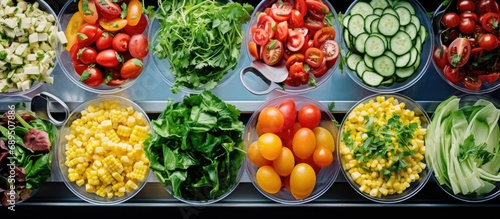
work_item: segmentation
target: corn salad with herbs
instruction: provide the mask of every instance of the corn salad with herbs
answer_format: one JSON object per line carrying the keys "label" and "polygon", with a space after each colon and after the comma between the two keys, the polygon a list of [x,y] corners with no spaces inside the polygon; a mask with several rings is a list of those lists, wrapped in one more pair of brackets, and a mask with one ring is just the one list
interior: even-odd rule
{"label": "corn salad with herbs", "polygon": [[86,191],[106,198],[120,197],[137,189],[146,178],[149,171],[149,162],[143,150],[143,142],[150,131],[150,127],[143,113],[135,110],[132,106],[126,107],[119,106],[116,101],[106,100],[97,105],[90,105],[85,109],[81,111],[81,118],[74,120],[71,124],[69,134],[64,137],[67,141],[65,154],[66,158],[65,164],[68,168],[68,178],[70,182],[74,182],[79,186],[85,186]]}
{"label": "corn salad with herbs", "polygon": [[377,96],[375,101],[371,100],[355,107],[347,117],[343,125],[341,140],[339,145],[343,168],[359,186],[360,191],[372,197],[380,197],[393,194],[400,194],[408,188],[411,183],[419,179],[419,173],[425,169],[427,165],[423,162],[425,151],[424,138],[427,130],[421,127],[420,117],[416,116],[414,111],[405,108],[405,104],[392,97],[386,99],[384,96]]}

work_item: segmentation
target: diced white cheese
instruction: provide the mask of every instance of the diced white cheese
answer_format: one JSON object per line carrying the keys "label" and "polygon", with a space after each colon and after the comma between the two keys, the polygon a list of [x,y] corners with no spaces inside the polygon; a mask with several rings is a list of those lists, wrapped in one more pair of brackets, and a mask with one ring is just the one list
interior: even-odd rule
{"label": "diced white cheese", "polygon": [[26,59],[29,61],[36,61],[36,56],[37,58],[36,54],[28,54]]}
{"label": "diced white cheese", "polygon": [[53,50],[52,47],[47,43],[43,42],[40,44],[40,48],[46,52]]}
{"label": "diced white cheese", "polygon": [[12,29],[17,27],[17,19],[15,18],[7,18],[6,20],[5,18],[3,22],[7,27],[12,28]]}
{"label": "diced white cheese", "polygon": [[17,7],[23,11],[23,12],[26,11],[26,10],[28,6],[27,2],[23,1],[19,1],[18,0]]}
{"label": "diced white cheese", "polygon": [[27,43],[22,43],[24,44],[21,44],[16,48],[15,53],[16,55],[20,56],[24,54],[27,49],[28,45]]}
{"label": "diced white cheese", "polygon": [[30,34],[28,38],[29,38],[29,43],[34,43],[38,42],[38,33],[34,33]]}
{"label": "diced white cheese", "polygon": [[63,44],[64,45],[68,43],[68,41],[66,37],[64,32],[63,31],[59,31],[58,33],[57,31],[57,36],[59,43]]}
{"label": "diced white cheese", "polygon": [[48,39],[48,34],[46,33],[39,33],[38,36],[38,41],[40,42],[47,41]]}
{"label": "diced white cheese", "polygon": [[20,81],[24,81],[27,80],[28,76],[27,74],[22,73],[18,73],[17,75]]}
{"label": "diced white cheese", "polygon": [[26,15],[21,13],[20,14],[18,10],[18,13],[15,14],[15,18],[16,17],[19,19],[25,19],[26,17]]}
{"label": "diced white cheese", "polygon": [[41,21],[36,28],[35,31],[40,32],[44,32],[46,27],[47,23],[46,21]]}
{"label": "diced white cheese", "polygon": [[14,54],[12,54],[11,56],[11,60],[10,58],[11,65],[22,65],[23,63],[23,59],[20,57]]}
{"label": "diced white cheese", "polygon": [[31,19],[24,19],[22,20],[21,21],[21,28],[24,29],[29,29],[31,25]]}
{"label": "diced white cheese", "polygon": [[38,66],[25,66],[24,68],[23,66],[24,72],[24,74],[39,74],[40,72]]}
{"label": "diced white cheese", "polygon": [[8,6],[6,7],[5,8],[6,14],[9,16],[13,16],[15,12],[15,9],[17,8]]}
{"label": "diced white cheese", "polygon": [[31,82],[30,80],[26,80],[22,82],[21,81],[21,85],[20,89],[24,91],[29,89],[31,86]]}

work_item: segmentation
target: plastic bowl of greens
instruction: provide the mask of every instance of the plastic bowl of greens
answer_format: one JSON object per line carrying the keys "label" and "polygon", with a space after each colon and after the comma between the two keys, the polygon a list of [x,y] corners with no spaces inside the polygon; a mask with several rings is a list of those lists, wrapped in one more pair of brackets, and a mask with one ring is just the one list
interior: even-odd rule
{"label": "plastic bowl of greens", "polygon": [[226,103],[209,91],[204,91],[200,93],[191,93],[178,102],[169,102],[165,109],[156,120],[152,120],[154,133],[149,136],[144,147],[152,167],[152,171],[168,192],[175,198],[188,204],[203,205],[218,202],[232,193],[239,183],[244,171],[244,160],[245,154],[242,136],[244,125],[239,119],[240,111],[234,106]]}
{"label": "plastic bowl of greens", "polygon": [[[190,6],[186,6],[178,1],[164,1],[160,3],[150,27],[149,34],[151,38],[153,56],[152,58],[159,74],[170,87],[171,92],[199,93],[204,90],[210,90],[225,85],[235,76],[235,72],[240,68],[245,54],[241,46],[244,33],[243,25],[248,21],[254,7],[247,3],[241,4],[233,1],[197,0]],[[184,9],[190,7],[190,11]]]}
{"label": "plastic bowl of greens", "polygon": [[454,198],[466,202],[484,202],[495,198],[500,195],[500,180],[498,176],[500,172],[500,150],[499,146],[500,131],[499,127],[500,123],[500,101],[488,95],[470,94],[465,94],[460,96],[452,95],[438,105],[434,113],[425,139],[427,147],[426,158],[434,170],[433,177],[443,191]]}
{"label": "plastic bowl of greens", "polygon": [[30,98],[22,95],[4,97],[0,102],[0,196],[1,206],[7,207],[16,205],[24,202],[36,194],[39,190],[51,176],[51,163],[53,151],[53,147],[57,144],[58,129],[53,123],[38,116],[30,107]]}

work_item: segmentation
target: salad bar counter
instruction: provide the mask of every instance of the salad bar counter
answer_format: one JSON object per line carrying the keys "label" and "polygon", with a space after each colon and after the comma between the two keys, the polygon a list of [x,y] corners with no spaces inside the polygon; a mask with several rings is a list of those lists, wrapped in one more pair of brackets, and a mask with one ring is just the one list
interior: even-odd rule
{"label": "salad bar counter", "polygon": [[[52,166],[52,174],[45,184],[29,199],[15,206],[16,212],[63,210],[130,212],[146,209],[161,212],[171,211],[184,217],[206,216],[212,213],[217,217],[220,206],[230,210],[241,209],[250,212],[255,208],[264,209],[275,209],[291,216],[305,215],[306,209],[310,212],[324,213],[335,212],[353,216],[358,209],[372,209],[367,211],[379,211],[383,208],[396,207],[400,209],[429,208],[452,210],[448,213],[489,210],[494,211],[500,208],[500,201],[498,197],[485,201],[465,201],[454,198],[441,189],[434,177],[429,177],[424,186],[413,196],[402,201],[385,203],[366,198],[352,188],[345,175],[339,174],[329,189],[311,201],[297,205],[292,205],[273,200],[262,191],[256,189],[254,179],[245,172],[241,176],[239,183],[229,195],[213,203],[201,205],[194,205],[176,198],[162,184],[154,174],[149,174],[143,187],[131,198],[116,205],[111,205],[89,202],[74,194],[65,186],[64,177],[58,170],[60,163],[53,161]],[[144,59],[144,69],[132,84],[127,84],[125,89],[117,92],[106,90],[100,93],[74,84],[78,82],[78,76],[72,72],[65,72],[70,65],[56,65],[52,73],[54,84],[45,84],[23,95],[28,98],[33,98],[42,92],[51,93],[64,102],[70,112],[83,108],[79,105],[93,98],[116,95],[137,104],[137,109],[142,109],[150,121],[161,117],[170,101],[181,101],[190,94],[182,88],[171,89],[172,84],[165,81],[164,71],[169,68],[156,66],[161,62],[155,58],[151,48],[148,57]],[[295,94],[315,100],[320,104],[322,109],[328,109],[339,124],[355,105],[366,97],[377,93],[377,89],[362,84],[361,80],[352,80],[356,75],[364,72],[350,72],[348,60],[344,64],[339,59],[328,77],[321,82],[321,86],[305,92],[295,92]],[[243,82],[242,68],[254,66],[252,54],[248,52],[248,41],[244,41],[240,61],[233,72],[234,76],[222,79],[227,81],[211,90],[213,94],[228,104],[235,106],[241,112],[240,119],[244,125],[252,123],[252,114],[262,109],[262,105],[272,99],[288,94],[279,89],[272,90],[259,94],[249,90]],[[454,95],[462,96],[468,88],[458,89],[451,85],[431,61],[432,58],[422,58],[412,71],[424,71],[411,84],[403,89],[396,88],[396,93],[409,97],[431,117],[443,101]],[[434,36],[421,32],[416,35],[419,44],[410,45],[415,54],[426,54],[432,56],[433,49],[419,48],[423,45],[434,45]],[[352,1],[328,1],[339,16],[350,16],[351,19],[364,9],[351,9]],[[340,19],[332,26],[338,29],[336,41],[345,49],[345,37],[355,33],[356,28],[348,29],[348,23]],[[429,19],[442,2],[421,0],[419,2],[427,12]],[[57,15],[62,10],[66,10],[66,1],[47,0]],[[59,107],[51,107],[52,116],[57,119],[65,118],[67,111]],[[500,88],[481,95],[485,95],[500,100]],[[427,28],[424,24],[407,23],[404,28]],[[4,105],[11,96],[0,94],[0,105]],[[391,60],[390,49],[383,49],[385,59],[380,61]],[[232,1],[240,3],[248,3],[257,8],[260,1]],[[342,51],[344,58],[352,56],[354,49],[350,47],[351,51]],[[397,63],[396,71],[406,69],[409,65]],[[359,34],[380,34],[364,29]],[[429,33],[439,34],[431,26],[427,26]],[[404,29],[397,28],[397,35],[405,35]],[[248,23],[243,25],[244,34],[248,35]],[[340,165],[336,159],[333,165],[337,172]],[[375,39],[383,41],[391,37],[383,36]],[[59,60],[70,62],[71,56]],[[157,4],[143,1],[144,4],[151,4],[156,8]],[[391,94],[390,89],[380,93]],[[68,74],[74,74],[76,79],[70,78]],[[404,52],[410,54],[410,48]],[[398,82],[388,87],[397,86]],[[348,34],[340,35],[347,30]],[[253,165],[249,161],[245,165]],[[425,16],[423,12],[418,17]],[[393,49],[399,45],[393,44]],[[413,59],[412,64],[418,62]],[[350,8],[349,14],[345,13]],[[343,64],[343,69],[338,66]],[[340,146],[336,145],[338,151]]]}

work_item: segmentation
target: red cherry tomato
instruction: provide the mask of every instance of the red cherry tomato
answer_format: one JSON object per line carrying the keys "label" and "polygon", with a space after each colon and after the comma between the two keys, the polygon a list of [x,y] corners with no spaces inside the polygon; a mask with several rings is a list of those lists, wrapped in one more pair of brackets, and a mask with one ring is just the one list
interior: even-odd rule
{"label": "red cherry tomato", "polygon": [[471,18],[466,18],[462,19],[459,25],[459,30],[464,34],[470,34],[474,33],[476,24],[474,20]]}
{"label": "red cherry tomato", "polygon": [[113,34],[111,32],[105,31],[104,31],[96,41],[95,43],[96,47],[98,50],[102,50],[110,48],[112,45],[113,38]]}
{"label": "red cherry tomato", "polygon": [[297,9],[304,17],[307,13],[307,3],[306,5],[305,0],[296,0],[295,3],[295,9]]}
{"label": "red cherry tomato", "polygon": [[487,12],[491,12],[498,13],[499,11],[499,6],[496,0],[477,0],[475,4],[475,9],[478,16],[481,16],[487,13]]}
{"label": "red cherry tomato", "polygon": [[319,108],[316,105],[312,104],[306,104],[299,109],[298,114],[298,118],[297,116],[298,121],[302,127],[306,127],[312,129],[319,125],[321,121],[321,112]]}
{"label": "red cherry tomato", "polygon": [[488,12],[481,16],[480,21],[482,27],[485,31],[493,33],[497,33],[500,28],[499,29],[500,21],[500,14],[492,12]]}
{"label": "red cherry tomato", "polygon": [[475,4],[473,0],[459,0],[456,4],[456,6],[457,10],[461,12],[468,11],[474,11],[475,9]]}
{"label": "red cherry tomato", "polygon": [[465,11],[459,14],[460,20],[463,20],[465,18],[470,18],[476,23],[480,22],[479,21],[478,17],[476,13],[472,11]]}
{"label": "red cherry tomato", "polygon": [[83,71],[87,69],[88,67],[89,66],[80,62],[72,62],[72,65],[75,71],[78,75],[82,75]]}
{"label": "red cherry tomato", "polygon": [[262,58],[267,65],[274,65],[279,62],[282,58],[283,56],[284,50],[282,42],[275,39],[273,39],[260,49],[262,50],[263,56]]}
{"label": "red cherry tomato", "polygon": [[471,46],[470,42],[467,38],[463,37],[458,37],[460,38],[457,38],[448,46],[447,55],[448,62],[454,67],[461,67],[465,65],[469,59],[471,52]]}
{"label": "red cherry tomato", "polygon": [[99,15],[107,19],[113,19],[119,17],[122,11],[122,10],[118,4],[111,0],[95,0],[96,6],[99,12]]}
{"label": "red cherry tomato", "polygon": [[284,117],[284,122],[283,129],[287,129],[293,127],[294,123],[295,124],[297,116],[297,111],[295,101],[291,99],[288,99],[284,100],[277,105],[277,107],[282,113]]}
{"label": "red cherry tomato", "polygon": [[148,24],[148,22],[146,16],[143,14],[142,13],[139,22],[134,26],[130,25],[127,21],[127,24],[123,29],[124,32],[130,35],[139,34],[144,32]]}
{"label": "red cherry tomato", "polygon": [[490,51],[495,49],[498,47],[499,43],[498,39],[497,38],[494,34],[490,33],[487,33],[483,34],[479,37],[478,42],[479,46],[486,51]]}
{"label": "red cherry tomato", "polygon": [[293,9],[291,13],[291,16],[289,20],[290,22],[290,27],[295,28],[302,27],[304,24],[304,15],[301,14],[299,10]]}
{"label": "red cherry tomato", "polygon": [[443,16],[441,20],[441,21],[445,26],[446,28],[450,28],[458,26],[460,23],[460,18],[458,14],[454,12],[446,12]]}
{"label": "red cherry tomato", "polygon": [[131,36],[129,43],[129,51],[132,56],[133,57],[137,58],[142,59],[147,56],[148,52],[149,52],[148,45],[148,39],[142,34],[136,34]]}
{"label": "red cherry tomato", "polygon": [[108,49],[101,51],[97,54],[96,61],[99,65],[106,67],[115,67],[119,65],[123,60],[123,58],[116,50],[112,49]]}
{"label": "red cherry tomato", "polygon": [[462,82],[467,88],[473,90],[477,90],[481,88],[482,82],[480,78],[479,78],[475,75],[467,75],[462,81]]}
{"label": "red cherry tomato", "polygon": [[80,77],[80,81],[81,81],[87,85],[93,87],[99,86],[103,81],[103,76],[101,72],[95,65],[92,65],[85,69]]}
{"label": "red cherry tomato", "polygon": [[457,83],[463,80],[464,76],[463,72],[459,70],[461,69],[459,67],[455,68],[450,65],[445,65],[443,72],[444,75],[446,79],[453,83]]}
{"label": "red cherry tomato", "polygon": [[128,34],[124,33],[119,33],[113,37],[112,44],[113,49],[114,49],[119,52],[124,52],[128,50],[129,50],[129,43],[131,39],[131,38]]}
{"label": "red cherry tomato", "polygon": [[500,75],[500,73],[490,73],[488,74],[478,75],[478,78],[483,82],[487,83],[491,83],[495,82],[499,79]]}
{"label": "red cherry tomato", "polygon": [[97,55],[97,51],[92,47],[84,47],[80,49],[79,48],[77,55],[77,56],[82,63],[88,65],[95,63]]}
{"label": "red cherry tomato", "polygon": [[99,29],[98,25],[94,25],[87,23],[84,24],[78,28],[76,35],[77,35],[77,42],[83,46],[88,46],[94,42],[95,40],[95,36],[98,32],[98,28]]}
{"label": "red cherry tomato", "polygon": [[443,69],[448,63],[449,65],[448,60],[446,55],[447,51],[447,47],[448,46],[444,45],[440,48],[436,47],[433,53],[433,58],[434,62],[438,68]]}
{"label": "red cherry tomato", "polygon": [[137,76],[142,72],[144,66],[142,61],[141,60],[136,58],[131,58],[133,59],[128,59],[123,65],[121,68],[120,72],[120,76],[125,79],[138,77]]}

